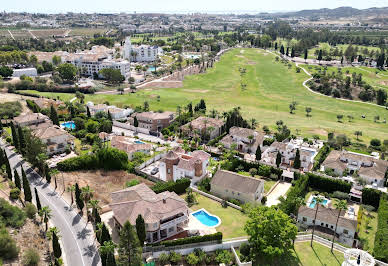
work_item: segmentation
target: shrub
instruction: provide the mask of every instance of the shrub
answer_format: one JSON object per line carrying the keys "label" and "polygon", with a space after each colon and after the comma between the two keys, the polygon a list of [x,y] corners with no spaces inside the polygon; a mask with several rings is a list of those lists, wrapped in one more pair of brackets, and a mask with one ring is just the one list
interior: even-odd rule
{"label": "shrub", "polygon": [[299,197],[304,198],[305,194],[306,194],[309,181],[309,177],[306,175],[301,175],[299,179],[295,181],[295,185],[289,190],[286,200],[280,203],[279,207],[282,210],[286,213],[289,214],[293,213],[296,214],[297,210],[297,206],[295,202],[295,199]]}
{"label": "shrub", "polygon": [[177,263],[181,261],[182,259],[182,258],[181,254],[174,252],[176,251],[171,251],[169,255],[169,260],[173,263]]}
{"label": "shrub", "polygon": [[24,210],[28,218],[33,219],[34,219],[37,212],[37,209],[34,204],[33,204],[29,202],[27,202],[24,208]]}
{"label": "shrub", "polygon": [[187,188],[190,186],[191,182],[191,180],[187,178],[183,178],[176,181],[177,182],[172,181],[166,182],[159,182],[155,184],[152,188],[152,190],[156,193],[160,193],[166,191],[174,192],[178,194],[180,194],[185,193]]}
{"label": "shrub", "polygon": [[362,193],[362,200],[363,204],[368,205],[370,205],[377,209],[379,208],[380,199],[381,193],[379,190],[377,190],[370,188],[363,188]]}
{"label": "shrub", "polygon": [[385,262],[388,262],[388,240],[387,236],[388,232],[388,195],[385,194],[380,197],[380,201],[378,211],[378,218],[377,231],[375,236],[374,251],[374,257],[379,260],[381,260]]}
{"label": "shrub", "polygon": [[211,188],[211,183],[210,185],[211,179],[207,177],[205,178],[204,178],[197,184],[199,189],[206,192],[209,192]]}
{"label": "shrub", "polygon": [[165,253],[161,253],[163,254],[160,254],[159,259],[160,264],[163,265],[167,264],[169,261],[169,254]]}
{"label": "shrub", "polygon": [[4,259],[12,259],[17,257],[19,252],[19,248],[17,246],[15,241],[9,234],[7,230],[3,225],[0,230],[0,257]]}
{"label": "shrub", "polygon": [[332,193],[335,191],[340,191],[345,193],[349,193],[351,188],[351,184],[341,180],[323,177],[309,173],[307,173],[308,177],[308,186],[309,186],[314,189],[318,189],[325,192]]}
{"label": "shrub", "polygon": [[233,259],[232,253],[227,250],[217,250],[216,253],[216,257],[215,259],[219,264],[224,263],[226,265],[228,265]]}
{"label": "shrub", "polygon": [[131,179],[133,180],[126,181],[125,186],[126,187],[130,187],[140,184],[140,181],[136,179]]}
{"label": "shrub", "polygon": [[10,196],[12,200],[16,200],[20,198],[20,196],[21,192],[19,188],[14,188],[10,190]]}
{"label": "shrub", "polygon": [[191,253],[186,256],[186,260],[189,265],[197,265],[200,261],[198,257],[197,257],[195,253]]}
{"label": "shrub", "polygon": [[372,139],[370,142],[371,146],[377,147],[381,146],[381,141],[378,139]]}
{"label": "shrub", "polygon": [[34,266],[39,264],[40,258],[39,254],[35,249],[31,248],[27,249],[23,256],[23,264],[26,265],[30,266]]}
{"label": "shrub", "polygon": [[266,205],[265,204],[267,201],[267,197],[265,196],[263,196],[261,200],[262,205]]}
{"label": "shrub", "polygon": [[242,205],[241,201],[240,201],[237,199],[232,198],[227,200],[229,201],[229,202],[238,206],[241,206]]}
{"label": "shrub", "polygon": [[339,191],[335,191],[334,193],[333,191],[332,197],[337,198],[341,200],[345,200],[349,199],[349,194]]}
{"label": "shrub", "polygon": [[25,213],[19,208],[10,204],[4,199],[0,198],[0,221],[6,225],[7,226],[18,228],[24,225],[26,217],[25,218]]}
{"label": "shrub", "polygon": [[185,245],[187,244],[204,242],[211,241],[216,241],[219,243],[223,242],[222,241],[222,232],[217,232],[217,233],[201,236],[196,236],[184,238],[173,240],[169,240],[163,241],[159,243],[153,244],[156,245],[162,245],[166,247],[173,246]]}
{"label": "shrub", "polygon": [[314,159],[314,163],[313,170],[319,170],[320,167],[322,163],[327,157],[331,151],[333,149],[327,144],[325,144],[320,150]]}

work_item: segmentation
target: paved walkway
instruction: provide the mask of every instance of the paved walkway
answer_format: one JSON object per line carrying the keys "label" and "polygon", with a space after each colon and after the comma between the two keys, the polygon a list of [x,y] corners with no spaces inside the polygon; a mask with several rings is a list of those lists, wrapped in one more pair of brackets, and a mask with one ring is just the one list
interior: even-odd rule
{"label": "paved walkway", "polygon": [[30,183],[33,196],[33,200],[35,200],[34,189],[36,186],[42,206],[48,206],[51,210],[52,216],[51,223],[58,228],[60,232],[63,252],[66,256],[65,260],[68,266],[80,266],[101,265],[100,258],[97,248],[94,241],[94,234],[91,224],[86,224],[84,220],[80,217],[76,211],[72,209],[66,201],[55,191],[49,186],[41,176],[32,169],[28,163],[24,161],[20,155],[7,148],[3,140],[0,140],[0,145],[3,150],[4,147],[12,169],[17,168],[21,177],[21,166],[25,171]]}
{"label": "paved walkway", "polygon": [[292,186],[291,183],[285,182],[279,182],[277,186],[273,190],[267,197],[266,206],[271,206],[276,205],[281,202],[277,199],[281,196],[285,196],[289,188]]}

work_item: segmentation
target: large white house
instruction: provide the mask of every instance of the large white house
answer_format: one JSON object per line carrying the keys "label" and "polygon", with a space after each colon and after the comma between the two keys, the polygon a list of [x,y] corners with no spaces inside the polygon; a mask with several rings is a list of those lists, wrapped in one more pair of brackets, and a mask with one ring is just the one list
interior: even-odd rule
{"label": "large white house", "polygon": [[110,113],[113,120],[114,119],[121,119],[125,118],[129,116],[134,112],[133,110],[129,108],[123,109],[124,108],[119,108],[113,105],[100,104],[94,105],[94,103],[93,102],[89,102],[85,105],[87,105],[90,111],[91,115],[94,115],[99,112]]}
{"label": "large white house", "polygon": [[210,156],[211,155],[201,150],[194,151],[189,154],[187,154],[182,148],[178,147],[173,150],[168,152],[164,158],[160,161],[159,165],[160,179],[164,181],[175,181],[182,178],[187,177],[193,179],[200,179],[206,175],[207,175],[207,167]]}
{"label": "large white house", "polygon": [[157,46],[143,45],[137,46],[133,46],[131,43],[130,37],[127,37],[124,44],[123,51],[123,55],[124,59],[130,60],[132,62],[153,62],[158,59],[158,56],[163,53],[163,49]]}
{"label": "large white house", "polygon": [[38,137],[47,147],[47,154],[50,155],[64,152],[68,148],[74,149],[74,141],[75,137],[71,135],[65,130],[55,125],[48,127],[35,129],[33,132],[34,136]]}

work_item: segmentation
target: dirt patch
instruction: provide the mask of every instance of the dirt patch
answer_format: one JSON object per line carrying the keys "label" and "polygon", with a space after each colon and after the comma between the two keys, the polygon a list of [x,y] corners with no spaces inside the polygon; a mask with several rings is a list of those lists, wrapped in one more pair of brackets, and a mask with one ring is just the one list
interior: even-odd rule
{"label": "dirt patch", "polygon": [[326,130],[322,129],[313,129],[315,130],[310,130],[310,132],[314,134],[323,136],[327,136],[328,132]]}
{"label": "dirt patch", "polygon": [[243,54],[245,53],[245,50],[240,50],[240,53]]}
{"label": "dirt patch", "polygon": [[145,90],[151,91],[152,89],[167,88],[179,88],[183,86],[183,82],[181,81],[155,81],[143,85],[141,88],[146,88]]}
{"label": "dirt patch", "polygon": [[199,93],[206,93],[210,90],[194,90],[186,89],[182,91],[188,92]]}
{"label": "dirt patch", "polygon": [[250,65],[254,65],[258,64],[254,61],[248,61],[248,63],[246,64]]}
{"label": "dirt patch", "polygon": [[246,57],[241,55],[236,55],[236,57],[246,59]]}
{"label": "dirt patch", "polygon": [[[124,171],[108,171],[96,170],[94,171],[85,171],[65,172],[58,175],[57,179],[58,187],[57,191],[63,192],[63,181],[65,184],[65,188],[76,183],[81,187],[88,185],[94,190],[94,199],[100,200],[100,207],[107,205],[111,202],[111,192],[117,191],[125,188],[125,182],[131,180],[136,179],[145,184],[151,187],[154,183],[148,180],[133,174],[130,174]],[[65,192],[66,199],[70,201],[70,193]]]}
{"label": "dirt patch", "polygon": [[384,86],[388,86],[388,80],[379,82],[380,84]]}

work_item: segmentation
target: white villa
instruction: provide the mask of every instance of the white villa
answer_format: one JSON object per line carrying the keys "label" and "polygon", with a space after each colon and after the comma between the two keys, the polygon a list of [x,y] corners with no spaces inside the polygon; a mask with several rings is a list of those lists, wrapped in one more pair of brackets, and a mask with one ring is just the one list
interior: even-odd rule
{"label": "white villa", "polygon": [[177,180],[186,177],[193,179],[200,179],[207,175],[207,168],[210,156],[211,155],[201,150],[195,151],[187,154],[182,148],[178,147],[173,150],[168,152],[164,158],[160,161],[159,165],[160,179],[164,181]]}
{"label": "white villa", "polygon": [[33,130],[33,134],[40,139],[47,145],[47,154],[49,155],[66,152],[65,151],[67,147],[74,149],[74,141],[75,137],[70,134],[65,130],[55,125],[50,127],[42,128],[38,128]]}
{"label": "white villa", "polygon": [[114,224],[116,228],[121,228],[127,220],[133,225],[135,225],[138,215],[142,216],[145,222],[146,228],[146,243],[153,243],[158,242],[173,236],[184,230],[189,220],[189,210],[185,201],[174,192],[168,192],[168,191],[157,194],[142,182],[141,184],[122,190],[111,193],[112,202],[109,206],[112,208],[113,214]]}
{"label": "white villa", "polygon": [[88,102],[87,105],[92,115],[94,115],[99,112],[103,112],[108,113],[108,110],[111,115],[112,119],[121,119],[125,118],[129,116],[134,112],[132,109],[128,108],[127,109],[119,108],[113,105],[109,106],[105,104],[100,104],[94,105],[94,103],[92,102]]}

